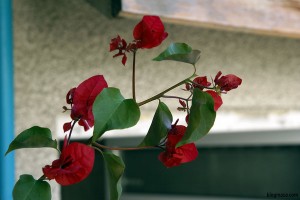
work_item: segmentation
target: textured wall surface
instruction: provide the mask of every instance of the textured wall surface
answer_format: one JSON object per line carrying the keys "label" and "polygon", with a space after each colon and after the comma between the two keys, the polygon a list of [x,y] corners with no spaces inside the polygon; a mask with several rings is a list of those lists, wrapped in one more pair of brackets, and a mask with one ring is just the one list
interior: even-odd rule
{"label": "textured wall surface", "polygon": [[[71,1],[63,0],[14,0],[14,9],[15,82],[16,128],[17,133],[34,125],[48,127],[55,132],[56,128],[56,117],[62,113],[61,107],[65,104],[65,94],[72,87],[76,86],[83,80],[95,74],[104,74],[110,86],[119,87],[126,98],[131,96],[131,84],[130,55],[127,68],[121,65],[120,58],[112,59],[113,54],[108,52],[110,39],[119,34],[130,41],[133,28],[138,20],[126,19],[108,19],[83,0],[75,0]],[[166,29],[170,37],[158,48],[138,52],[137,69],[137,99],[141,101],[178,82],[190,75],[193,71],[189,65],[172,62],[154,62],[150,60],[167,47],[170,42],[186,42],[194,48],[202,51],[201,59],[197,66],[199,75],[214,76],[220,69],[225,74],[234,73],[243,78],[243,84],[239,89],[224,96],[224,105],[220,112],[233,111],[245,115],[249,114],[259,116],[272,112],[283,113],[293,110],[300,110],[300,81],[300,40],[219,31],[178,25],[166,24]],[[17,151],[16,160],[16,177],[24,173],[31,173],[37,178],[42,174],[41,167],[51,162],[57,156],[55,150],[48,149],[42,150],[31,150]],[[53,199],[58,199],[58,186],[53,184],[54,195]],[[143,107],[147,110],[155,109],[156,102]],[[175,110],[178,102],[169,101]],[[178,89],[171,94],[177,94],[182,90]]]}

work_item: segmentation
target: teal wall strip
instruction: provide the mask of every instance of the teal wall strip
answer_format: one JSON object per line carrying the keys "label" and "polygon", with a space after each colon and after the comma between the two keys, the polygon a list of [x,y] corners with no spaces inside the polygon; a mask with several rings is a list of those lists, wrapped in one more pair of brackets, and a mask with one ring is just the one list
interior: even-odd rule
{"label": "teal wall strip", "polygon": [[15,177],[14,168],[14,153],[11,153],[6,156],[4,156],[9,144],[12,140],[14,136],[14,98],[13,75],[13,33],[12,29],[13,25],[12,20],[12,4],[11,0],[0,0],[0,200],[12,200],[12,192],[14,184]]}

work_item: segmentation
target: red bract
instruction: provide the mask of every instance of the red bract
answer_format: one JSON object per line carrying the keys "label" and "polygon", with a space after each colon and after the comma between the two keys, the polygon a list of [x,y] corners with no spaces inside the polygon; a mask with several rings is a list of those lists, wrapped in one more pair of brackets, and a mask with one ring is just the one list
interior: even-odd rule
{"label": "red bract", "polygon": [[72,122],[68,122],[64,124],[63,127],[64,132],[66,132],[71,129],[72,125]]}
{"label": "red bract", "polygon": [[183,108],[186,108],[187,105],[186,104],[184,101],[179,99],[179,102]]}
{"label": "red bract", "polygon": [[212,90],[206,90],[208,91],[204,91],[211,95],[214,101],[214,109],[216,112],[223,103],[221,96],[216,92]]}
{"label": "red bract", "polygon": [[202,90],[207,87],[211,85],[211,83],[207,81],[207,77],[205,76],[201,77],[198,77],[193,80],[194,84],[193,85],[194,88],[198,88]]}
{"label": "red bract", "polygon": [[242,83],[242,79],[232,74],[230,74],[220,77],[222,73],[223,72],[219,71],[216,76],[214,80],[214,81],[217,86],[219,86],[221,91],[229,91],[236,88]]}
{"label": "red bract", "polygon": [[85,179],[89,175],[92,170],[94,163],[94,150],[90,147],[86,145],[79,143],[75,142],[67,145],[66,139],[60,158],[52,162],[52,165],[46,165],[43,169],[44,174],[49,180],[54,179],[60,184],[65,186],[77,183]]}
{"label": "red bract", "polygon": [[164,39],[168,36],[168,34],[165,30],[164,26],[162,22],[158,16],[144,16],[142,20],[136,25],[133,31],[133,36],[136,41],[138,49],[139,48],[145,48],[149,49],[157,46],[161,44]]}
{"label": "red bract", "polygon": [[122,64],[125,65],[127,60],[127,57],[125,53],[127,49],[127,42],[118,35],[116,38],[111,39],[110,48],[110,52],[115,50],[119,50],[117,51],[119,52],[112,57],[123,56],[122,59]]}
{"label": "red bract", "polygon": [[67,104],[72,104],[73,103],[73,99],[74,93],[76,88],[71,88],[73,89],[70,89],[66,96],[66,100]]}
{"label": "red bract", "polygon": [[[85,132],[86,131],[94,125],[94,119],[92,111],[92,106],[96,97],[104,88],[108,87],[107,83],[102,75],[96,75],[84,81],[76,88],[71,89],[68,93],[67,96],[67,103],[72,102],[71,114],[71,118],[74,120],[78,120],[78,124],[84,127]],[[65,132],[71,129],[71,125],[69,121],[68,123],[64,124],[64,130]]]}
{"label": "red bract", "polygon": [[185,118],[186,123],[188,124],[189,118],[189,114],[187,114]]}
{"label": "red bract", "polygon": [[[191,84],[187,83],[185,83],[185,90],[187,91],[191,90]],[[184,90],[184,89],[183,88],[183,90]]]}
{"label": "red bract", "polygon": [[180,164],[192,161],[198,156],[198,151],[194,143],[192,143],[186,144],[177,148],[175,148],[177,144],[182,138],[186,130],[186,127],[181,125],[176,125],[172,127],[172,128],[169,132],[167,137],[166,148],[165,152],[160,153],[158,159],[167,167],[172,167],[180,165]]}

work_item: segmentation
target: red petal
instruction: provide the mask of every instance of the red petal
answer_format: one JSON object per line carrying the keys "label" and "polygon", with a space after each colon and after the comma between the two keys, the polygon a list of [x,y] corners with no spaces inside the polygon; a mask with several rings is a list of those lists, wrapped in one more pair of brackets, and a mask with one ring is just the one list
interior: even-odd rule
{"label": "red petal", "polygon": [[74,93],[73,101],[73,105],[71,115],[72,119],[77,119],[79,118],[83,120],[87,120],[90,126],[93,126],[93,120],[92,109],[91,109],[95,99],[100,92],[105,88],[108,87],[107,83],[102,75],[96,75],[82,82],[76,89]]}
{"label": "red petal", "polygon": [[80,126],[83,126],[85,131],[87,131],[91,128],[90,127],[88,123],[85,119],[80,119],[78,123]]}
{"label": "red petal", "polygon": [[242,83],[242,79],[241,79],[238,77],[232,74],[227,74],[229,75],[223,76],[218,80],[218,84],[221,88],[221,90],[229,91],[236,88]]}
{"label": "red petal", "polygon": [[186,90],[190,91],[189,90],[191,89],[191,85],[188,83],[186,83],[185,86]]}
{"label": "red petal", "polygon": [[201,77],[198,77],[193,80],[194,83],[197,83],[195,84],[193,84],[194,89],[195,88],[198,88],[202,90],[206,87],[210,86],[211,84],[211,83],[207,81],[207,77],[205,76]]}
{"label": "red petal", "polygon": [[[43,169],[44,174],[47,178],[52,179],[54,178],[59,184],[64,185],[69,185],[77,183],[85,179],[89,175],[92,170],[94,163],[94,150],[90,147],[86,145],[80,143],[74,142],[69,145],[63,149],[62,153],[59,159],[53,162],[52,166],[46,165]],[[54,162],[59,162],[60,166],[54,166]]]}
{"label": "red petal", "polygon": [[133,35],[134,39],[138,41],[138,47],[141,48],[152,48],[157,46],[161,44],[161,43],[168,35],[168,33],[164,31],[164,26],[162,22],[158,16],[144,16],[142,20],[136,25],[133,31]]}
{"label": "red petal", "polygon": [[114,51],[114,50],[118,49],[118,39],[119,35],[118,37],[111,39],[110,46],[110,51]]}
{"label": "red petal", "polygon": [[174,157],[168,153],[167,152],[163,152],[159,154],[158,158],[165,166],[169,168],[172,167],[180,165],[181,158],[179,157],[174,156]]}
{"label": "red petal", "polygon": [[218,80],[222,73],[220,70],[215,77],[214,81],[217,85]]}
{"label": "red petal", "polygon": [[63,127],[64,132],[66,132],[70,130],[71,128],[71,122],[68,122],[64,124]]}
{"label": "red petal", "polygon": [[166,149],[165,152],[160,153],[158,157],[159,160],[167,167],[172,167],[177,166],[183,163],[189,162],[195,159],[198,155],[198,151],[194,143],[192,143],[186,144],[177,148],[175,148],[176,144],[180,141],[185,133],[186,129],[186,127],[181,125],[173,125],[173,128],[169,131],[166,145]]}
{"label": "red petal", "polygon": [[174,151],[170,152],[167,151],[165,152],[160,153],[158,158],[167,168],[178,166],[181,164],[188,162],[190,162],[196,159],[198,155],[198,151],[194,143],[191,143],[184,145],[175,149]]}
{"label": "red petal", "polygon": [[182,107],[186,108],[186,103],[183,101],[179,99],[179,103],[180,103]]}
{"label": "red petal", "polygon": [[223,103],[221,96],[216,92],[212,90],[207,90],[209,91],[204,91],[206,92],[212,96],[214,100],[214,109],[216,112]]}
{"label": "red petal", "polygon": [[107,83],[102,75],[97,75],[92,77],[91,77],[81,83],[76,89],[74,95],[74,104],[82,104],[87,103],[87,105],[92,105],[96,97],[104,88],[108,87]]}
{"label": "red petal", "polygon": [[189,115],[190,114],[186,115],[185,120],[187,124],[189,120]]}
{"label": "red petal", "polygon": [[121,51],[126,49],[127,43],[127,42],[118,35],[116,38],[111,39],[110,47],[110,51],[118,50]]}
{"label": "red petal", "polygon": [[66,96],[66,100],[67,104],[72,104],[73,100],[74,93],[76,89],[77,88],[74,88],[70,89]]}
{"label": "red petal", "polygon": [[183,154],[184,155],[182,161],[181,159],[181,163],[191,162],[191,161],[195,160],[198,155],[198,151],[195,144],[194,143],[191,143],[184,145],[176,149],[181,149]]}
{"label": "red petal", "polygon": [[168,136],[167,146],[170,146],[175,147],[177,143],[181,140],[186,130],[186,127],[182,125],[177,125],[175,126],[169,131]]}
{"label": "red petal", "polygon": [[125,66],[127,60],[127,56],[124,54],[122,58],[122,64]]}

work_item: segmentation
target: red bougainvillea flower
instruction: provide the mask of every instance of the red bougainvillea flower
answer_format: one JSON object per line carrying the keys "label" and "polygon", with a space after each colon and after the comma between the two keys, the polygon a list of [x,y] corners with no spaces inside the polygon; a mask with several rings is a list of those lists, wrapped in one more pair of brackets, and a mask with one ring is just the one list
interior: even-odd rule
{"label": "red bougainvillea flower", "polygon": [[208,91],[204,91],[211,95],[214,101],[214,110],[216,111],[220,108],[223,103],[221,96],[216,92],[212,90],[206,90]]}
{"label": "red bougainvillea flower", "polygon": [[172,167],[180,165],[180,164],[192,161],[198,156],[198,151],[194,143],[192,143],[186,144],[177,148],[175,148],[177,144],[182,138],[186,130],[186,127],[181,125],[173,125],[171,130],[168,133],[165,152],[160,153],[158,158],[167,168]]}
{"label": "red bougainvillea flower", "polygon": [[[71,105],[71,118],[74,120],[78,121],[78,124],[84,127],[85,132],[86,131],[94,125],[94,119],[92,111],[92,107],[95,99],[100,92],[105,88],[108,87],[107,83],[102,75],[96,75],[84,81],[76,88],[72,88],[67,94],[66,98],[66,102]],[[71,122],[69,122],[64,124],[63,128],[65,132],[71,129]]]}
{"label": "red bougainvillea flower", "polygon": [[116,38],[111,39],[110,48],[110,52],[113,51],[118,50],[118,53],[113,56],[114,58],[119,56],[123,56],[122,59],[122,64],[125,65],[127,60],[127,57],[125,53],[127,50],[127,42],[118,35]]}
{"label": "red bougainvillea flower", "polygon": [[190,91],[191,89],[192,88],[190,83],[185,83],[185,89],[182,90]]}
{"label": "red bougainvillea flower", "polygon": [[207,81],[207,77],[205,76],[201,77],[198,77],[193,80],[194,84],[193,85],[194,88],[198,88],[202,90],[206,87],[210,86],[211,84],[211,83]]}
{"label": "red bougainvillea flower", "polygon": [[140,48],[145,48],[149,49],[157,46],[161,44],[164,39],[168,36],[168,34],[165,30],[164,26],[161,20],[158,16],[144,16],[142,20],[136,25],[133,31],[133,36],[136,41],[137,47]]}
{"label": "red bougainvillea flower", "polygon": [[46,165],[43,169],[44,176],[50,180],[55,179],[57,183],[65,186],[77,183],[85,179],[89,175],[92,170],[94,163],[94,158],[95,156],[94,149],[84,144],[75,142],[67,145],[67,141],[65,138],[64,146],[61,154],[59,159],[53,161],[51,165]]}
{"label": "red bougainvillea flower", "polygon": [[66,96],[66,100],[67,104],[73,104],[73,99],[74,93],[76,88],[71,88],[73,89],[70,89]]}
{"label": "red bougainvillea flower", "polygon": [[215,77],[214,81],[217,86],[219,86],[221,91],[226,91],[226,92],[236,88],[242,83],[242,79],[232,74],[230,74],[220,77],[222,73],[220,70]]}
{"label": "red bougainvillea flower", "polygon": [[187,105],[186,104],[184,101],[179,99],[179,102],[183,108],[186,108]]}
{"label": "red bougainvillea flower", "polygon": [[188,109],[187,106],[186,102],[180,99],[179,98],[179,102],[181,106],[176,109],[179,111],[186,111]]}
{"label": "red bougainvillea flower", "polygon": [[187,114],[185,118],[186,123],[188,124],[189,118],[189,114]]}

